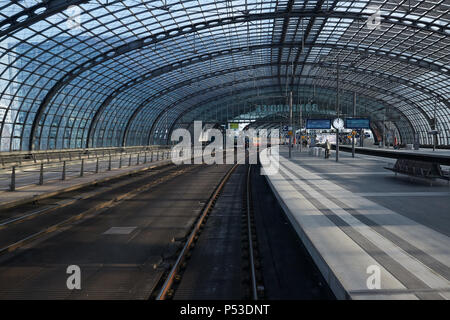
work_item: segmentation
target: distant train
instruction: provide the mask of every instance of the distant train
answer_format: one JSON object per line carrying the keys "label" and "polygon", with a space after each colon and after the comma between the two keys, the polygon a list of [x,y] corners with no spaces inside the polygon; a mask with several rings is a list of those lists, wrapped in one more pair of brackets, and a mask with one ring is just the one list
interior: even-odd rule
{"label": "distant train", "polygon": [[253,146],[259,147],[261,144],[261,138],[259,137],[253,137]]}
{"label": "distant train", "polygon": [[[276,138],[272,138],[268,137],[270,138],[263,138],[266,140],[266,144],[269,148],[272,145],[276,145],[280,143],[280,139],[278,137]],[[252,140],[253,146],[254,146],[258,147],[262,145],[262,138],[260,137],[253,137],[253,142]]]}

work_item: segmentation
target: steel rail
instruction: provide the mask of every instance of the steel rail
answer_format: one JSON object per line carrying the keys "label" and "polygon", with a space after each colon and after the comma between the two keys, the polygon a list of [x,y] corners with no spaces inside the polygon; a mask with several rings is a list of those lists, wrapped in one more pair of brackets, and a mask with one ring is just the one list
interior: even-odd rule
{"label": "steel rail", "polygon": [[156,295],[156,300],[166,300],[182,264],[185,260],[188,252],[204,221],[207,216],[212,209],[220,193],[223,189],[229,179],[239,164],[235,164],[226,174],[221,181],[210,198],[208,202],[202,211],[199,218],[190,234],[189,235],[182,249],[169,273],[162,286],[157,296]]}
{"label": "steel rail", "polygon": [[251,187],[250,183],[251,165],[249,166],[247,174],[246,189],[247,219],[248,234],[249,250],[249,263],[251,274],[251,278],[252,296],[253,300],[258,300],[257,286],[256,279],[256,273],[254,261],[254,257],[253,244],[251,226],[251,217],[250,219],[251,211],[250,205],[251,203]]}
{"label": "steel rail", "polygon": [[[181,169],[171,172],[171,168],[161,171],[164,175],[143,185],[136,187],[129,191],[114,197],[113,199],[103,201],[93,207],[57,223],[46,227],[24,238],[6,246],[0,249],[0,255],[13,251],[23,246],[28,244],[44,235],[60,230],[71,223],[86,217],[91,214],[98,214],[104,210],[118,205],[125,200],[133,198],[144,192],[169,180],[190,171],[191,169]],[[71,201],[55,207],[44,208],[42,212],[38,211],[18,218],[4,221],[0,227],[4,228],[13,223],[19,223],[25,220],[33,218],[41,214],[51,212],[71,204],[79,200],[87,200],[104,193],[124,186],[130,183],[135,183],[140,180],[144,180],[149,177],[139,177],[139,178],[121,183],[117,186],[110,187],[97,193],[91,195],[86,198],[83,197],[72,202]],[[158,170],[156,173],[160,173]]]}

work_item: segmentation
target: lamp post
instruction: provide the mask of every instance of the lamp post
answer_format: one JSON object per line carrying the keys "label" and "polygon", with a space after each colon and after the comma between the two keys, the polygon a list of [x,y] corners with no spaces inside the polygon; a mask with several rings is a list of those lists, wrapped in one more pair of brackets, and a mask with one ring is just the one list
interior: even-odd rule
{"label": "lamp post", "polygon": [[436,149],[437,139],[437,127],[436,110],[438,101],[436,100],[435,102],[433,114],[433,129],[433,153]]}
{"label": "lamp post", "polygon": [[299,102],[298,104],[299,108],[299,149],[301,153],[302,151],[302,106]]}
{"label": "lamp post", "polygon": [[[352,158],[356,157],[355,156],[355,136],[352,130]],[[357,116],[356,115],[356,92],[354,92],[353,97],[353,117]]]}
{"label": "lamp post", "polygon": [[384,149],[386,142],[386,122],[385,124],[386,120],[386,108],[384,108],[383,119],[383,123],[382,140],[382,148]]}
{"label": "lamp post", "polygon": [[292,103],[293,103],[292,99],[293,99],[292,95],[292,91],[290,91],[289,94],[289,99],[290,119],[288,131],[289,137],[289,158],[293,157],[292,156],[292,144],[293,126],[293,107]]}
{"label": "lamp post", "polygon": [[[337,96],[336,94],[337,99],[336,104],[336,108],[337,118],[339,118],[340,114],[340,109],[339,102],[340,104],[339,87],[339,57],[337,57],[337,65],[336,63],[337,69],[337,84],[336,82],[337,90]],[[339,160],[339,128],[336,128],[336,162],[340,161]]]}

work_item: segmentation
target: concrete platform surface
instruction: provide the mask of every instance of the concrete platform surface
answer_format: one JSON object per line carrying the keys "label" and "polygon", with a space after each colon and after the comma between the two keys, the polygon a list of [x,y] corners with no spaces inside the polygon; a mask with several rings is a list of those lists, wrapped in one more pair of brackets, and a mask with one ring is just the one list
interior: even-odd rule
{"label": "concrete platform surface", "polygon": [[[33,180],[28,180],[24,186],[13,191],[0,190],[0,210],[17,206],[25,203],[57,195],[58,194],[74,190],[100,182],[105,181],[125,175],[155,167],[171,163],[171,160],[160,160],[137,165],[135,162],[130,166],[124,166],[121,168],[115,168],[110,171],[104,171],[94,174],[88,171],[84,176],[80,177],[79,174],[74,176],[73,175],[64,180],[54,178],[50,181],[46,181],[43,185],[36,185],[36,178]],[[88,170],[96,164],[90,163],[86,169]]]}
{"label": "concrete platform surface", "polygon": [[383,151],[389,151],[401,153],[412,153],[428,155],[435,155],[450,156],[450,150],[448,149],[437,149],[434,151],[430,148],[421,148],[418,150],[413,150],[415,149],[410,150],[406,149],[393,149],[392,147],[388,148],[387,147],[383,148],[372,146],[374,147],[363,147],[366,149],[370,149]]}
{"label": "concrete platform surface", "polygon": [[[387,164],[379,158],[367,156],[352,158],[350,154],[342,153],[339,164],[333,159],[325,159],[310,156],[305,152],[294,151],[292,160],[288,160],[287,147],[280,147],[279,172],[266,178],[297,232],[336,296],[341,299],[450,299],[450,189],[446,183],[436,183],[432,188],[425,182],[411,180],[406,177],[397,177],[383,168]],[[273,152],[270,159],[275,160]]]}

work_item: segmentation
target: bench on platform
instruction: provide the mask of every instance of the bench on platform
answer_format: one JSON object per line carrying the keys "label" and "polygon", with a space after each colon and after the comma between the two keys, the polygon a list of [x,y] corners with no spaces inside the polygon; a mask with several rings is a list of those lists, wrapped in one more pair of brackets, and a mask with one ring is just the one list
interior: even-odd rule
{"label": "bench on platform", "polygon": [[434,162],[420,161],[416,160],[404,159],[398,159],[395,164],[393,168],[385,167],[385,169],[392,170],[397,176],[397,173],[407,175],[412,177],[425,179],[430,180],[430,186],[432,183],[435,179],[442,179],[446,180],[450,182],[450,175],[443,173],[439,164]]}

